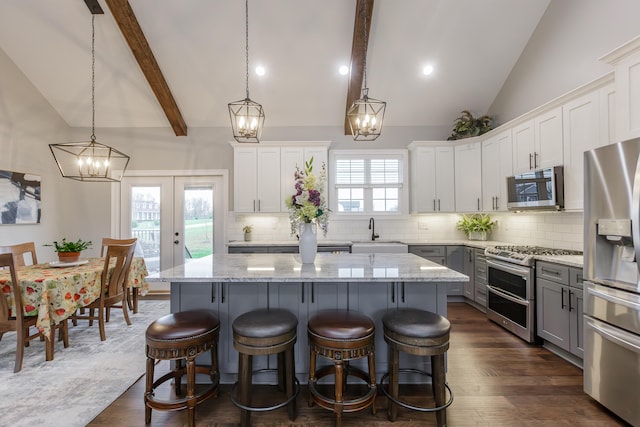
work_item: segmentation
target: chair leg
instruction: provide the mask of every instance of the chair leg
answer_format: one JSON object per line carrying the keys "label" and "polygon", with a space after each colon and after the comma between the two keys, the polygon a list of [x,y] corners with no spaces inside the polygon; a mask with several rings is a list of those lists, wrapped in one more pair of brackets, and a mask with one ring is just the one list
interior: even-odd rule
{"label": "chair leg", "polygon": [[[195,409],[197,404],[197,400],[195,396],[195,383],[196,365],[195,358],[189,358],[186,363],[187,367],[187,395],[186,395],[188,411],[188,417],[189,427],[195,427]],[[122,302],[126,305],[125,301]]]}
{"label": "chair leg", "polygon": [[[316,368],[316,352],[312,349],[310,350],[309,367],[309,376],[308,381],[309,385],[315,384],[316,380],[315,374]],[[308,406],[311,407],[313,406],[314,402],[311,391],[309,389],[308,398]]]}
{"label": "chair leg", "polygon": [[153,392],[154,369],[155,361],[153,358],[147,357],[146,364],[146,369],[145,406],[145,423],[148,425],[151,421],[151,407],[147,403],[148,398]]}
{"label": "chair leg", "polygon": [[[239,396],[240,402],[246,406],[251,406],[251,398],[252,372],[252,356],[244,353],[240,353],[239,358],[239,376],[238,380]],[[241,408],[241,418],[240,425],[243,427],[250,427],[250,412]]]}
{"label": "chair leg", "polygon": [[[432,377],[433,381],[432,384],[434,397],[436,406],[443,406],[446,402],[445,377],[445,358],[444,354],[431,356],[432,372]],[[442,427],[446,426],[446,409],[441,410],[436,412],[437,426]]]}
{"label": "chair leg", "polygon": [[[375,390],[376,388],[376,383],[375,360],[375,355],[374,351],[370,351],[368,355],[368,362],[370,382],[370,387]],[[375,415],[377,411],[376,410],[375,399],[374,399],[371,406],[371,410],[373,415]]]}
{"label": "chair leg", "polygon": [[[284,370],[286,374],[285,385],[286,394],[287,398],[292,397],[295,393],[295,366],[294,347],[292,346],[286,350],[284,358]],[[297,406],[295,398],[288,406],[288,410],[289,420],[294,421],[297,417]]]}
{"label": "chair leg", "polygon": [[[393,398],[398,399],[399,386],[398,385],[399,356],[398,350],[391,346],[388,347],[388,367],[389,371],[388,384],[388,389],[389,393]],[[389,421],[393,422],[397,419],[398,407],[393,401],[389,400],[388,403],[388,417]]]}
{"label": "chair leg", "polygon": [[[98,317],[100,333],[101,341],[105,341],[106,340],[105,321],[105,311],[104,313],[105,307],[104,308],[101,303],[101,305],[98,309],[99,319]],[[89,310],[93,312],[93,309]]]}
{"label": "chair leg", "polygon": [[24,352],[25,340],[25,334],[26,332],[24,328],[17,331],[17,336],[16,353],[14,367],[14,373],[21,371]]}
{"label": "chair leg", "polygon": [[52,326],[51,336],[49,338],[45,338],[45,341],[46,361],[50,361],[54,359],[54,355],[55,335],[55,327]]}
{"label": "chair leg", "polygon": [[336,415],[336,427],[341,427],[342,425],[343,402],[344,396],[343,398],[344,375],[344,364],[342,360],[338,361],[334,361],[335,365],[335,401],[334,412]]}
{"label": "chair leg", "polygon": [[126,299],[126,295],[123,295],[123,298],[121,304],[123,312],[124,317],[126,322],[128,326],[131,326],[131,322],[128,313],[128,311]]}

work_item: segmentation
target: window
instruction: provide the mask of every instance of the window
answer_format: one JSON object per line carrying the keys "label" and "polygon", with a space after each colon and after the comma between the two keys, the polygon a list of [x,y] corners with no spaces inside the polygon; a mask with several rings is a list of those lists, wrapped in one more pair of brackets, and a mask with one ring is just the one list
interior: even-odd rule
{"label": "window", "polygon": [[405,179],[406,150],[376,150],[365,153],[360,150],[355,151],[347,150],[332,150],[332,157],[333,172],[332,179],[334,188],[332,204],[334,212],[343,213],[379,213],[400,214],[405,212],[406,198],[403,183]]}

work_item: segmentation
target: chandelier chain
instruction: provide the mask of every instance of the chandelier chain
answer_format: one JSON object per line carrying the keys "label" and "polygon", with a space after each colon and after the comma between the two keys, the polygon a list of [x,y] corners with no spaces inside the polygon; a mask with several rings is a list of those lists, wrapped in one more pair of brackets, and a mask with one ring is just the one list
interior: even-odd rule
{"label": "chandelier chain", "polygon": [[364,33],[363,42],[363,53],[364,51],[363,60],[363,78],[364,88],[366,92],[367,86],[367,68],[366,64],[367,50],[367,4],[368,0],[364,0],[364,6],[363,10],[364,14],[364,20],[363,35]]}
{"label": "chandelier chain", "polygon": [[249,41],[248,16],[248,0],[245,0],[245,44],[246,62],[245,66],[246,72],[246,99],[249,99],[249,44],[248,39]]}
{"label": "chandelier chain", "polygon": [[92,128],[91,141],[94,142],[96,141],[95,130],[95,13],[92,17],[92,45],[91,49],[92,57],[92,71],[91,92],[92,114]]}

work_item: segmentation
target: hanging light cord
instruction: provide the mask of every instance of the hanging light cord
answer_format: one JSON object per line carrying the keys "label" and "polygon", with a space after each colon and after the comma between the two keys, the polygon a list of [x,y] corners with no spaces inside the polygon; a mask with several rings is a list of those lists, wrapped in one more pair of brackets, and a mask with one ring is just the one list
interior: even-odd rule
{"label": "hanging light cord", "polygon": [[91,93],[92,107],[92,127],[91,142],[96,142],[95,129],[95,13],[92,17],[92,51],[91,49],[92,55],[92,78],[91,87],[92,95]]}
{"label": "hanging light cord", "polygon": [[246,64],[246,99],[249,99],[249,47],[248,40],[249,36],[248,21],[248,0],[245,0],[245,42]]}
{"label": "hanging light cord", "polygon": [[364,97],[368,96],[367,95],[367,68],[366,64],[367,48],[367,4],[368,0],[364,0],[364,20],[363,35],[364,33],[363,42],[363,50],[364,54],[363,59],[363,80],[364,84],[363,93]]}

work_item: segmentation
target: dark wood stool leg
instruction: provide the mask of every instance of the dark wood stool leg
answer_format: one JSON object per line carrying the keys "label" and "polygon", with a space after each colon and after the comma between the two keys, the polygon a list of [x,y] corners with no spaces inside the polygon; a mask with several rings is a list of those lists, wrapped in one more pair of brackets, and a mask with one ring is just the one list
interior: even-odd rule
{"label": "dark wood stool leg", "polygon": [[[289,398],[295,394],[295,366],[294,347],[292,346],[286,350],[284,357],[285,385],[286,396]],[[288,414],[291,421],[295,420],[297,416],[297,406],[295,398],[288,406]]]}
{"label": "dark wood stool leg", "polygon": [[174,383],[175,394],[180,396],[181,392],[181,382],[182,376],[181,374],[177,374],[177,372],[183,369],[182,360],[183,359],[179,359],[175,361],[175,366],[174,370],[176,373]]}
{"label": "dark wood stool leg", "polygon": [[[444,354],[431,356],[432,372],[433,383],[432,384],[435,401],[435,406],[443,406],[446,402],[445,379],[445,359]],[[446,408],[436,412],[437,426],[442,427],[446,426]]]}
{"label": "dark wood stool leg", "polygon": [[[311,384],[316,382],[316,352],[312,349],[310,350],[309,369],[309,377],[308,381],[310,385]],[[308,399],[308,407],[312,407],[314,403],[310,389],[309,388]]]}
{"label": "dark wood stool leg", "polygon": [[[392,344],[388,348],[388,366],[389,372],[388,389],[389,393],[393,398],[397,399],[398,397],[399,386],[398,385],[399,381],[398,377],[399,363],[399,352]],[[388,403],[388,419],[393,422],[397,419],[398,407],[393,401],[389,400]]]}
{"label": "dark wood stool leg", "polygon": [[[239,399],[242,404],[249,407],[251,403],[252,368],[252,356],[244,353],[239,353],[239,365],[238,369],[239,371],[238,383],[239,393]],[[250,424],[250,418],[251,412],[243,409],[241,409],[241,420],[240,425],[243,427],[248,427]]]}
{"label": "dark wood stool leg", "polygon": [[155,361],[153,358],[147,357],[146,364],[146,376],[145,399],[145,424],[149,424],[151,421],[151,407],[146,404],[147,395],[148,397],[152,393],[154,376],[154,369]]}
{"label": "dark wood stool leg", "polygon": [[196,365],[195,358],[189,358],[186,363],[187,375],[187,393],[186,397],[187,401],[188,417],[189,427],[195,427],[195,409],[197,404],[197,400],[195,397],[195,383]]}
{"label": "dark wood stool leg", "polygon": [[286,381],[285,358],[285,354],[286,353],[282,352],[277,354],[277,366],[278,386],[278,390],[285,392],[286,390],[286,385],[285,381]]}
{"label": "dark wood stool leg", "polygon": [[[368,362],[370,381],[370,386],[372,389],[376,389],[376,383],[375,360],[375,354],[372,350],[368,355]],[[375,415],[377,411],[376,410],[375,400],[374,398],[371,408],[372,414]]]}
{"label": "dark wood stool leg", "polygon": [[342,360],[337,360],[339,361],[335,361],[335,399],[336,403],[334,407],[334,411],[336,415],[336,427],[342,427],[343,398],[344,399],[343,395],[344,377],[344,364]]}
{"label": "dark wood stool leg", "polygon": [[[211,347],[211,360],[210,377],[212,382],[215,381],[215,377],[219,374],[218,353],[217,343]],[[218,391],[219,387],[216,387],[214,394],[214,398],[218,398]]]}

